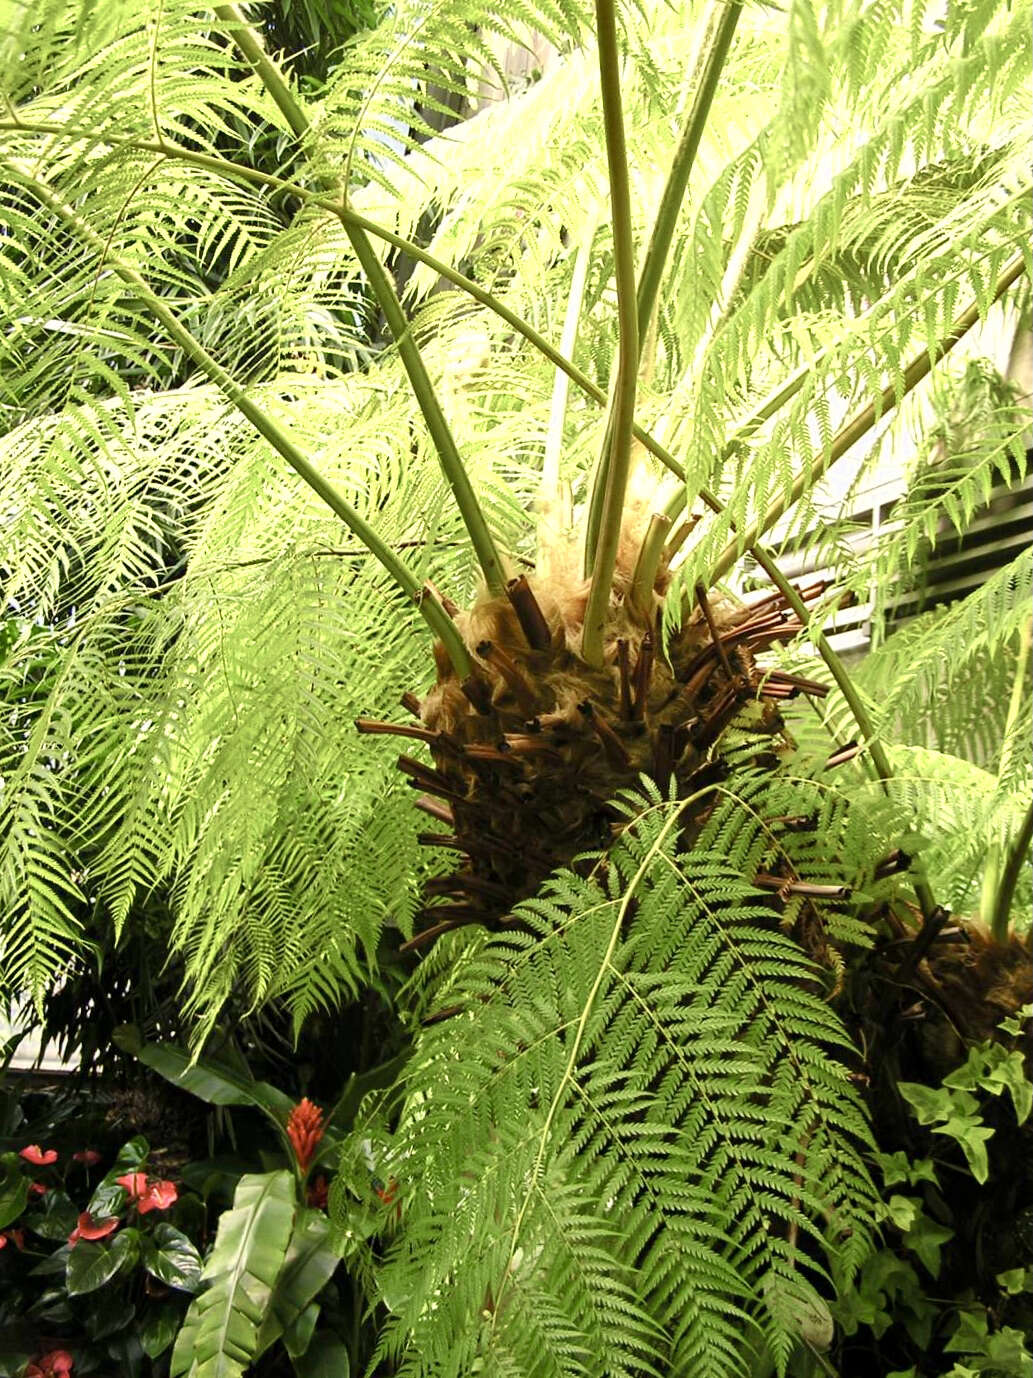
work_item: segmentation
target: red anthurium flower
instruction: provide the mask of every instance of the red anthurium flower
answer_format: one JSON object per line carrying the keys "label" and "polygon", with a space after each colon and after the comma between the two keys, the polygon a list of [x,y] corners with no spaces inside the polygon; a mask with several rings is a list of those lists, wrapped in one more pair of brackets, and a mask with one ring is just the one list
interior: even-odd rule
{"label": "red anthurium flower", "polygon": [[74,1152],[72,1156],[74,1162],[82,1164],[88,1167],[95,1165],[101,1161],[102,1154],[95,1150],[89,1149],[85,1149]]}
{"label": "red anthurium flower", "polygon": [[170,1181],[153,1179],[147,1186],[144,1192],[137,1197],[136,1202],[138,1211],[142,1214],[155,1210],[167,1210],[178,1198],[178,1191],[176,1185]]}
{"label": "red anthurium flower", "polygon": [[14,1243],[19,1251],[23,1251],[25,1246],[24,1230],[16,1227],[4,1231],[0,1238],[0,1247],[4,1247],[8,1240]]}
{"label": "red anthurium flower", "polygon": [[137,1172],[117,1178],[116,1183],[125,1188],[131,1199],[141,1214],[156,1210],[167,1210],[178,1198],[178,1190],[174,1182],[149,1177],[145,1173]]}
{"label": "red anthurium flower", "polygon": [[118,1217],[109,1217],[96,1221],[92,1217],[89,1212],[82,1212],[78,1217],[77,1226],[70,1235],[68,1241],[73,1247],[79,1239],[96,1240],[103,1238],[112,1233],[118,1228],[120,1222]]}
{"label": "red anthurium flower", "polygon": [[32,1165],[40,1167],[50,1165],[57,1161],[58,1153],[54,1150],[43,1150],[39,1145],[33,1144],[19,1150],[19,1155]]}
{"label": "red anthurium flower", "polygon": [[29,1193],[36,1196],[42,1196],[46,1194],[49,1188],[46,1184],[34,1181],[29,1184]]}
{"label": "red anthurium flower", "polygon": [[42,1355],[37,1361],[30,1363],[26,1371],[26,1378],[68,1378],[73,1372],[74,1357],[65,1350],[55,1350]]}
{"label": "red anthurium flower", "polygon": [[146,1174],[142,1172],[137,1172],[124,1175],[115,1179],[117,1185],[124,1187],[131,1199],[135,1200],[146,1192],[148,1180]]}
{"label": "red anthurium flower", "polygon": [[324,1134],[322,1110],[304,1097],[292,1110],[287,1121],[286,1129],[287,1135],[294,1149],[298,1165],[302,1173],[306,1172],[311,1164],[317,1147]]}

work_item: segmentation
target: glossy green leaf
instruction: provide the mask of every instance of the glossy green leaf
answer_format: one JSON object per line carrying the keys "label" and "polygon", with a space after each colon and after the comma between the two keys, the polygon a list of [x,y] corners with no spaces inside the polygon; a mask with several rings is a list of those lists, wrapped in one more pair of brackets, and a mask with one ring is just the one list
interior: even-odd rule
{"label": "glossy green leaf", "polygon": [[225,1061],[202,1059],[194,1062],[188,1052],[172,1044],[141,1043],[135,1030],[129,1032],[123,1028],[116,1036],[116,1042],[174,1085],[189,1092],[209,1104],[226,1106],[249,1105],[266,1112],[280,1128],[293,1107],[292,1099],[268,1083],[255,1081],[243,1067]]}
{"label": "glossy green leaf", "polygon": [[[76,1226],[78,1215],[75,1205],[65,1192],[53,1188],[41,1199],[39,1211],[32,1214],[26,1221],[34,1233],[47,1240],[65,1240]],[[100,1215],[109,1213],[101,1211]]]}
{"label": "glossy green leaf", "polygon": [[144,1303],[144,1309],[139,1321],[137,1333],[141,1345],[145,1353],[152,1359],[162,1354],[170,1347],[174,1340],[183,1318],[182,1306],[172,1301]]}
{"label": "glossy green leaf", "polygon": [[28,1198],[29,1180],[22,1172],[20,1159],[15,1153],[2,1155],[3,1174],[0,1178],[0,1228],[4,1228],[18,1218],[24,1209]]}
{"label": "glossy green leaf", "polygon": [[348,1378],[351,1372],[348,1348],[337,1336],[321,1334],[315,1336],[304,1354],[292,1359],[296,1378]]}
{"label": "glossy green leaf", "polygon": [[85,1310],[83,1324],[90,1337],[95,1340],[107,1338],[117,1334],[134,1322],[136,1311],[135,1304],[126,1296],[124,1286],[114,1286],[100,1291]]}
{"label": "glossy green leaf", "polygon": [[142,1237],[142,1259],[146,1271],[174,1289],[192,1293],[196,1292],[200,1284],[203,1263],[197,1249],[186,1235],[167,1222],[161,1222],[155,1228],[151,1237]]}
{"label": "glossy green leaf", "polygon": [[66,1282],[68,1293],[73,1296],[87,1294],[101,1287],[119,1272],[124,1256],[101,1244],[85,1240],[79,1240],[69,1253],[66,1268]]}
{"label": "glossy green leaf", "polygon": [[323,1212],[303,1208],[298,1214],[284,1264],[272,1300],[272,1309],[262,1329],[258,1352],[262,1353],[278,1338],[292,1329],[318,1293],[332,1276],[340,1260],[339,1253],[330,1245],[331,1231],[329,1222]]}

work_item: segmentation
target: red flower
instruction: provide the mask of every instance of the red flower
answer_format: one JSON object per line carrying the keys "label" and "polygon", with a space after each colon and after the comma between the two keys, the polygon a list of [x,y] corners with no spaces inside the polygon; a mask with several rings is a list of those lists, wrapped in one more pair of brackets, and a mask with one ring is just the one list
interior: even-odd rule
{"label": "red flower", "polygon": [[15,1227],[6,1230],[0,1234],[0,1248],[4,1248],[9,1240],[15,1244],[19,1251],[23,1251],[25,1246],[24,1235],[24,1231],[20,1228]]}
{"label": "red flower", "polygon": [[305,1173],[311,1165],[316,1149],[324,1134],[322,1110],[304,1097],[292,1110],[288,1118],[286,1128],[287,1135],[294,1149],[300,1172]]}
{"label": "red flower", "polygon": [[27,1146],[19,1151],[19,1155],[32,1165],[40,1167],[52,1165],[58,1158],[58,1153],[54,1150],[42,1150],[39,1145],[34,1144]]}
{"label": "red flower", "polygon": [[167,1210],[178,1198],[178,1189],[173,1182],[155,1178],[150,1178],[144,1173],[138,1172],[125,1175],[115,1179],[117,1184],[125,1188],[130,1198],[141,1214],[156,1210]]}
{"label": "red flower", "polygon": [[306,1200],[309,1207],[320,1209],[326,1209],[328,1202],[328,1183],[324,1174],[320,1173],[308,1187],[306,1195]]}
{"label": "red flower", "polygon": [[378,1179],[374,1177],[373,1184],[375,1193],[384,1205],[391,1205],[395,1200],[397,1193],[398,1185],[393,1177],[387,1187]]}
{"label": "red flower", "polygon": [[120,1222],[118,1217],[108,1217],[95,1222],[89,1212],[82,1212],[78,1217],[77,1227],[73,1230],[68,1239],[69,1245],[74,1246],[79,1239],[96,1240],[103,1238],[112,1233],[118,1228]]}
{"label": "red flower", "polygon": [[139,1195],[136,1202],[138,1211],[142,1214],[155,1210],[167,1210],[178,1198],[178,1191],[176,1186],[172,1181],[154,1179],[148,1185],[145,1191]]}
{"label": "red flower", "polygon": [[124,1175],[115,1179],[116,1184],[123,1187],[127,1192],[131,1200],[136,1200],[146,1192],[148,1179],[146,1173],[138,1172]]}
{"label": "red flower", "polygon": [[34,1181],[29,1184],[29,1194],[41,1197],[46,1194],[49,1188],[46,1184]]}
{"label": "red flower", "polygon": [[90,1167],[101,1161],[102,1154],[96,1150],[88,1149],[74,1152],[72,1156],[74,1162]]}
{"label": "red flower", "polygon": [[36,1362],[30,1363],[27,1369],[25,1378],[69,1378],[73,1371],[74,1357],[65,1350],[55,1350],[42,1355]]}

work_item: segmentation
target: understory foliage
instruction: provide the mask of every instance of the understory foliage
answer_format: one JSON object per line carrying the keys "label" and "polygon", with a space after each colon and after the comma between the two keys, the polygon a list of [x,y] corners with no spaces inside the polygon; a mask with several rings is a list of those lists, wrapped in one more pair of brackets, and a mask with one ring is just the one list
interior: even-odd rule
{"label": "understory foliage", "polygon": [[[393,1005],[414,1046],[400,1084],[369,1096],[346,1139],[333,1207],[341,1250],[380,1329],[370,1348],[387,1373],[513,1376],[800,1374],[833,1343],[833,1303],[862,1273],[878,1242],[873,1133],[846,971],[885,941],[910,939],[925,896],[987,922],[999,898],[1020,931],[1033,910],[1029,866],[1010,870],[1031,790],[1028,629],[1033,570],[1027,551],[971,595],[891,633],[844,687],[818,652],[842,598],[916,582],[927,554],[965,527],[995,484],[1024,476],[1028,411],[988,363],[939,358],[957,320],[1000,329],[1029,285],[1029,16],[1026,4],[789,0],[744,8],[678,216],[640,371],[629,531],[638,537],[654,511],[694,523],[655,614],[659,655],[703,588],[712,591],[766,535],[827,565],[834,588],[809,600],[810,627],[765,653],[764,665],[808,678],[815,696],[782,704],[785,752],[770,760],[749,704],[722,737],[723,770],[699,781],[693,837],[682,828],[684,803],[649,782],[622,795],[612,848],[559,869],[500,933],[450,933],[409,972]],[[477,564],[405,353],[416,343],[507,573],[579,579],[578,529],[590,499],[618,355],[615,255],[593,13],[578,0],[400,2],[343,46],[301,118],[241,42],[236,6],[0,0],[0,993],[38,1002],[92,958],[85,934],[99,924],[117,941],[147,904],[164,913],[199,1051],[224,1011],[286,1010],[296,1030],[380,982],[413,925],[430,872],[394,753],[352,720],[400,718],[399,699],[426,692],[435,670],[419,609],[355,533],[364,522],[422,586],[467,607],[481,594]],[[641,262],[720,5],[618,5],[634,246]],[[881,538],[858,554],[845,511],[830,511],[820,488],[846,418],[901,403],[923,350],[937,358],[930,446]],[[401,291],[408,328],[396,342],[353,230],[357,214]],[[400,1206],[363,1234],[345,1185],[372,1160]],[[504,48],[534,35],[556,49],[539,79],[503,98]],[[274,434],[306,458],[357,515],[350,531],[288,464]],[[447,107],[485,99],[472,118],[431,139]],[[577,377],[567,379],[547,352],[563,338]],[[879,459],[853,456],[855,491]]]}

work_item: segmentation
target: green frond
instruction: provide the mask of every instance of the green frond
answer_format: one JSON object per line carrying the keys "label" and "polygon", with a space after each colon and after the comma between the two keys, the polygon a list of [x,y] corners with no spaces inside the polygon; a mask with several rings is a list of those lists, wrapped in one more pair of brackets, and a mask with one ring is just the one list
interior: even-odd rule
{"label": "green frond", "polygon": [[1029,616],[1030,599],[1033,594],[1033,552],[1026,550],[992,576],[980,588],[947,609],[927,613],[893,635],[865,661],[858,674],[860,685],[878,705],[879,730],[890,737],[902,727],[914,738],[922,721],[960,748],[964,722],[975,705],[969,690],[973,688],[985,711],[992,712],[995,701],[1002,714],[1007,697],[992,694],[993,681],[1010,683],[1014,673],[1014,642]]}
{"label": "green frond", "polygon": [[862,1257],[871,1190],[860,1153],[867,1136],[863,1111],[833,1051],[850,1045],[819,989],[816,970],[743,878],[740,863],[767,845],[761,819],[731,800],[720,805],[702,843],[687,860],[678,847],[678,808],[655,797],[628,807],[633,822],[591,877],[561,872],[518,915],[532,932],[479,944],[446,994],[465,1010],[424,1034],[409,1071],[409,1100],[392,1149],[392,1169],[405,1186],[404,1227],[389,1254],[379,1285],[396,1302],[381,1352],[405,1359],[405,1372],[463,1373],[475,1358],[487,1373],[746,1373],[752,1345],[783,1355],[797,1339],[787,1295],[812,1297],[823,1288],[823,1250],[845,1262]]}

